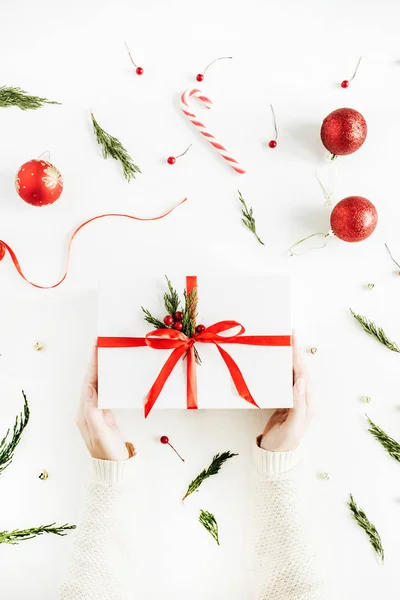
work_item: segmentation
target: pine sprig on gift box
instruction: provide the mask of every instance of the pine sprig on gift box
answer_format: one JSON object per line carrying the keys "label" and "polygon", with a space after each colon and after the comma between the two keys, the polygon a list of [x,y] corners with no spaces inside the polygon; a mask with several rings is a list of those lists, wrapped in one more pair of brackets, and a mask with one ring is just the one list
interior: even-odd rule
{"label": "pine sprig on gift box", "polygon": [[359,508],[354,500],[353,496],[350,493],[350,499],[348,503],[347,503],[352,513],[353,517],[360,527],[365,531],[369,538],[371,544],[376,552],[380,557],[383,563],[384,561],[384,550],[382,544],[381,538],[375,526],[371,523],[363,510]]}
{"label": "pine sprig on gift box", "polygon": [[141,307],[142,310],[145,316],[144,317],[145,321],[149,323],[155,327],[155,328],[160,329],[166,328],[166,325],[162,322],[156,318],[151,315],[150,311],[149,311],[143,307]]}
{"label": "pine sprig on gift box", "polygon": [[106,159],[110,157],[120,162],[123,169],[124,178],[129,182],[137,173],[141,173],[140,168],[135,164],[125,148],[117,138],[108,133],[99,125],[92,112],[91,114],[92,121],[97,141],[102,148],[103,157]]}
{"label": "pine sprig on gift box", "polygon": [[188,337],[193,337],[195,332],[197,312],[197,306],[198,298],[197,287],[194,287],[190,294],[187,294],[186,289],[184,292],[184,300],[185,302],[183,312],[183,317],[182,321],[183,327],[182,332]]}
{"label": "pine sprig on gift box", "polygon": [[32,528],[24,530],[0,531],[0,544],[4,543],[6,544],[17,545],[21,541],[30,539],[45,534],[51,534],[61,536],[67,535],[67,532],[76,528],[76,526],[74,525],[65,524],[57,527],[54,522],[51,524]]}
{"label": "pine sprig on gift box", "polygon": [[16,417],[12,432],[9,428],[0,443],[0,476],[4,471],[11,463],[13,459],[14,453],[21,439],[24,430],[29,423],[30,413],[28,402],[24,390],[22,393],[24,400],[24,407],[23,412]]}
{"label": "pine sprig on gift box", "polygon": [[242,221],[245,226],[254,234],[260,244],[265,245],[258,235],[256,231],[256,225],[255,220],[253,214],[253,209],[252,207],[249,209],[240,191],[238,189],[239,200],[242,205]]}
{"label": "pine sprig on gift box", "polygon": [[233,457],[238,455],[229,451],[227,451],[222,453],[216,454],[213,458],[211,463],[208,468],[203,470],[189,485],[185,495],[182,499],[183,502],[188,496],[197,491],[203,482],[208,478],[217,474],[220,470],[224,463],[229,459]]}
{"label": "pine sprig on gift box", "polygon": [[178,294],[172,285],[170,280],[165,276],[167,283],[169,292],[164,293],[164,303],[167,313],[173,317],[178,310],[180,302]]}
{"label": "pine sprig on gift box", "polygon": [[349,310],[353,316],[359,323],[365,331],[389,349],[394,352],[400,353],[400,349],[396,343],[389,339],[384,330],[376,325],[371,321],[364,316],[354,313],[352,309]]}
{"label": "pine sprig on gift box", "polygon": [[218,524],[213,514],[202,509],[201,508],[199,517],[199,521],[210,534],[214,539],[218,545],[220,545],[219,538]]}
{"label": "pine sprig on gift box", "polygon": [[0,86],[0,107],[6,107],[15,106],[23,110],[36,110],[46,104],[60,105],[61,103],[36,96],[30,95],[25,91],[18,87]]}
{"label": "pine sprig on gift box", "polygon": [[395,440],[389,436],[386,432],[379,427],[366,415],[370,426],[369,431],[382,446],[391,457],[400,462],[400,443]]}

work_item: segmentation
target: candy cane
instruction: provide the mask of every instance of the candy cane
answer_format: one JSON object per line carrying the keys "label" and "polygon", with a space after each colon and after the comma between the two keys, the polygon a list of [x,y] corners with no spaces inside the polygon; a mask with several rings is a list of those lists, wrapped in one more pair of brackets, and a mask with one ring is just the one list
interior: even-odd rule
{"label": "candy cane", "polygon": [[196,97],[209,109],[211,108],[212,104],[211,100],[202,94],[201,90],[195,89],[187,90],[181,95],[181,106],[183,113],[187,116],[194,126],[198,128],[200,132],[229,164],[233,170],[240,174],[244,174],[247,172],[240,167],[239,163],[232,157],[228,154],[226,148],[216,140],[215,136],[208,131],[203,123],[199,121],[194,113],[190,111],[188,102],[190,97]]}

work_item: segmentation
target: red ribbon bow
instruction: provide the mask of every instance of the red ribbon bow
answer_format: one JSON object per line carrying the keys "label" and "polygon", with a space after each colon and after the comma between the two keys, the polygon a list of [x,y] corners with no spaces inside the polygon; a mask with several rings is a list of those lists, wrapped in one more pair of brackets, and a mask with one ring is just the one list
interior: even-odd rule
{"label": "red ribbon bow", "polygon": [[[134,347],[145,346],[159,350],[172,349],[173,351],[168,358],[147,395],[145,401],[145,418],[150,413],[172,371],[180,359],[187,353],[187,409],[198,409],[197,392],[196,363],[194,349],[195,343],[213,343],[217,348],[228,369],[239,396],[252,405],[258,408],[257,404],[253,398],[241,372],[238,366],[228,352],[222,348],[219,344],[240,344],[260,346],[291,346],[291,336],[244,336],[245,329],[239,322],[229,320],[216,323],[190,338],[181,332],[173,329],[157,329],[148,333],[144,338],[120,337],[98,337],[98,348]],[[187,293],[190,294],[194,287],[197,287],[197,277],[187,277]],[[238,332],[230,336],[218,335],[235,328],[239,328]]]}

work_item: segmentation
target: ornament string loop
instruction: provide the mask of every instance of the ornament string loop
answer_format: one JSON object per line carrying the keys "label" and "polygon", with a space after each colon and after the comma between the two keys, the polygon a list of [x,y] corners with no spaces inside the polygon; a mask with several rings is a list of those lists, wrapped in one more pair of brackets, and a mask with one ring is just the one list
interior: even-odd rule
{"label": "ornament string loop", "polygon": [[[303,255],[310,251],[324,248],[327,244],[329,238],[334,237],[333,231],[327,232],[329,233],[318,232],[310,235],[300,240],[293,245],[289,250],[290,256],[298,256]],[[310,244],[306,244],[309,240],[313,240]]]}
{"label": "ornament string loop", "polygon": [[154,221],[159,220],[167,216],[188,200],[186,198],[166,212],[158,216],[149,218],[137,217],[132,215],[117,213],[110,213],[98,215],[89,219],[81,224],[73,231],[68,244],[66,264],[64,273],[60,280],[54,284],[49,286],[43,286],[35,283],[28,279],[23,272],[15,253],[9,245],[0,239],[0,262],[4,257],[7,250],[15,267],[20,276],[29,284],[38,289],[52,289],[57,287],[62,284],[68,275],[71,247],[74,239],[80,230],[89,224],[97,220],[110,217],[126,218],[138,221]]}
{"label": "ornament string loop", "polygon": [[339,169],[337,160],[331,156],[318,167],[316,174],[317,179],[320,186],[323,192],[326,202],[327,207],[332,205],[332,197],[334,193],[338,180],[339,176]]}

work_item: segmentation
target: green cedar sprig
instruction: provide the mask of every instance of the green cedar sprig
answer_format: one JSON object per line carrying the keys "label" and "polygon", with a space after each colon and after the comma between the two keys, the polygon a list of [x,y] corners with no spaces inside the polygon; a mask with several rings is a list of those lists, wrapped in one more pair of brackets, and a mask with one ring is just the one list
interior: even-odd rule
{"label": "green cedar sprig", "polygon": [[400,462],[400,443],[395,440],[389,436],[386,432],[379,427],[366,415],[370,426],[368,430],[382,446],[391,457]]}
{"label": "green cedar sprig", "polygon": [[30,95],[25,91],[18,87],[0,86],[0,107],[7,107],[14,106],[18,107],[22,110],[35,110],[41,107],[45,104],[53,104],[60,105],[61,103],[36,96]]}
{"label": "green cedar sprig", "polygon": [[394,352],[400,353],[400,349],[396,343],[389,339],[384,330],[376,325],[371,321],[364,316],[354,313],[352,309],[349,310],[353,316],[359,323],[365,331],[389,349]]}
{"label": "green cedar sprig", "polygon": [[183,502],[188,496],[197,491],[203,482],[208,478],[217,474],[225,462],[229,459],[238,455],[227,451],[222,453],[216,454],[213,458],[211,463],[208,468],[204,469],[189,485],[185,495],[182,499]]}
{"label": "green cedar sprig", "polygon": [[145,321],[149,323],[155,327],[157,329],[162,329],[167,327],[164,323],[151,315],[150,311],[149,311],[143,307],[141,307],[142,310],[145,316],[144,317]]}
{"label": "green cedar sprig", "polygon": [[190,294],[187,294],[186,289],[184,292],[184,300],[183,317],[182,322],[183,328],[182,330],[185,335],[189,337],[193,337],[195,333],[196,322],[197,312],[197,306],[198,298],[197,287],[194,287]]}
{"label": "green cedar sprig", "polygon": [[255,220],[253,214],[253,208],[248,209],[247,205],[240,191],[238,189],[239,200],[242,205],[242,221],[247,228],[254,234],[260,244],[265,245],[258,235],[256,231],[256,225]]}
{"label": "green cedar sprig", "polygon": [[352,513],[353,517],[360,527],[365,531],[369,538],[371,544],[376,552],[380,557],[383,563],[384,561],[384,551],[381,538],[376,528],[369,520],[365,513],[362,509],[358,507],[352,495],[350,493],[350,499],[347,503]]}
{"label": "green cedar sprig", "polygon": [[30,539],[45,534],[52,534],[60,536],[65,536],[69,530],[73,530],[77,526],[67,524],[56,526],[54,522],[51,524],[32,528],[24,530],[0,531],[0,544],[4,543],[6,544],[17,545],[21,541]]}
{"label": "green cedar sprig", "polygon": [[169,291],[164,294],[164,303],[167,313],[173,317],[177,311],[179,307],[180,302],[179,297],[177,291],[173,287],[170,280],[165,276],[167,283]]}
{"label": "green cedar sprig", "polygon": [[220,545],[219,538],[218,524],[213,514],[202,509],[201,508],[199,517],[199,521],[211,535],[219,546]]}
{"label": "green cedar sprig", "polygon": [[137,173],[141,173],[140,168],[135,164],[125,148],[117,138],[108,133],[99,125],[92,112],[91,114],[92,121],[97,141],[102,148],[102,154],[105,159],[110,157],[120,162],[123,169],[124,178],[129,182]]}
{"label": "green cedar sprig", "polygon": [[22,434],[29,422],[30,412],[27,398],[23,390],[22,393],[24,400],[24,405],[23,412],[16,417],[12,432],[9,428],[0,443],[0,476],[4,471],[11,463],[13,459],[14,453],[21,439]]}

